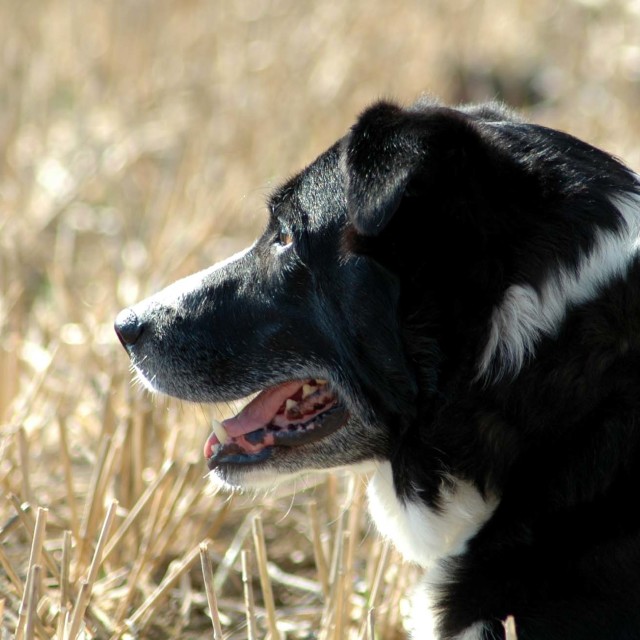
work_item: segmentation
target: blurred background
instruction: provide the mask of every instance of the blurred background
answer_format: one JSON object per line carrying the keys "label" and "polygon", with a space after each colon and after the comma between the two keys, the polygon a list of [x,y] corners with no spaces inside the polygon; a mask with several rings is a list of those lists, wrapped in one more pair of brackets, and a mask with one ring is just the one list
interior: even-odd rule
{"label": "blurred background", "polygon": [[[263,201],[271,189],[343,135],[359,112],[381,96],[409,104],[425,91],[449,103],[499,99],[521,110],[527,118],[577,134],[640,169],[640,0],[416,0],[391,3],[380,0],[82,0],[4,0],[0,5],[0,614],[3,639],[21,628],[38,637],[61,637],[72,629],[83,637],[211,638],[212,629],[198,556],[198,542],[208,539],[225,638],[246,638],[252,624],[243,597],[239,552],[256,548],[256,515],[263,525],[280,635],[292,638],[365,638],[365,613],[374,606],[377,638],[403,638],[404,587],[413,572],[376,538],[365,516],[362,481],[351,478],[312,480],[285,495],[273,493],[256,499],[210,495],[201,453],[212,416],[228,415],[232,407],[202,407],[151,398],[131,383],[128,361],[111,328],[117,311],[174,280],[233,253],[253,240],[266,221]],[[268,626],[268,599],[255,562],[249,580],[255,587],[256,626],[262,638]],[[106,525],[99,571],[90,567]],[[323,579],[320,552],[334,581]],[[83,601],[82,579],[90,585],[91,597]]]}

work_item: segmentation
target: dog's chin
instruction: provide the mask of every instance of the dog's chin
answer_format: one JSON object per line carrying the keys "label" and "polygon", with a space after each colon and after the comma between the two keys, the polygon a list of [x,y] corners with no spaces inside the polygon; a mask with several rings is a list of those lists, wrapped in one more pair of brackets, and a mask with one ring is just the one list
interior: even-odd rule
{"label": "dog's chin", "polygon": [[336,437],[328,436],[326,442],[308,446],[296,451],[276,452],[269,460],[244,465],[222,464],[209,471],[208,478],[214,490],[254,493],[281,489],[285,486],[292,491],[303,486],[305,479],[318,474],[347,472],[370,477],[377,469],[381,461],[378,457],[351,456],[344,451],[342,434],[336,434]]}
{"label": "dog's chin", "polygon": [[289,472],[269,466],[238,467],[231,465],[222,465],[209,472],[208,478],[214,490],[249,492],[271,491],[285,484],[295,487],[298,480],[311,473],[316,473],[321,470],[314,469],[293,471]]}

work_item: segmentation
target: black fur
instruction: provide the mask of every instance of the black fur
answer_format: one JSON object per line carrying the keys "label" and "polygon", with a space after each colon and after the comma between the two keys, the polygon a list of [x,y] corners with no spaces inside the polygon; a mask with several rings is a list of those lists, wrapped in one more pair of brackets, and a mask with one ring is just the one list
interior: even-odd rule
{"label": "black fur", "polygon": [[[339,466],[367,460],[391,461],[395,490],[401,503],[426,503],[437,513],[442,506],[441,488],[453,477],[471,483],[484,495],[500,498],[494,514],[468,542],[463,554],[440,559],[447,576],[432,605],[440,611],[438,639],[452,639],[480,621],[485,627],[477,638],[500,638],[505,617],[514,615],[520,640],[640,640],[640,263],[635,256],[579,303],[560,301],[567,309],[553,329],[536,335],[522,362],[513,366],[499,348],[485,371],[478,371],[491,331],[493,314],[510,288],[520,284],[540,293],[559,270],[578,275],[602,238],[629,231],[619,205],[626,200],[629,214],[640,219],[638,178],[611,156],[562,132],[526,123],[496,105],[452,109],[424,101],[407,110],[391,103],[379,103],[364,113],[346,136],[272,196],[268,228],[254,247],[237,261],[201,274],[134,307],[135,340],[131,340],[131,309],[123,340],[141,376],[156,390],[196,401],[225,401],[292,379],[328,378],[351,415],[347,425],[322,440],[293,449],[274,448],[267,460],[242,466],[224,463],[213,471],[230,485],[250,485],[254,468],[269,474]],[[293,234],[292,246],[279,245],[281,232]]]}

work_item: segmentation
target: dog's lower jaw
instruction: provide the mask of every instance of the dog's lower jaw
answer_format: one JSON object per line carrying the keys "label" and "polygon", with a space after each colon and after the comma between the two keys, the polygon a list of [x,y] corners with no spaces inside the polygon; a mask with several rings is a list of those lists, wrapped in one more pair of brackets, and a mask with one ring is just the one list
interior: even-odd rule
{"label": "dog's lower jaw", "polygon": [[247,493],[269,491],[286,484],[291,486],[293,491],[299,481],[298,488],[303,489],[305,479],[317,474],[342,473],[349,473],[357,476],[370,477],[376,472],[379,463],[373,460],[365,460],[358,463],[326,468],[303,468],[299,470],[290,472],[277,470],[272,468],[254,468],[249,466],[236,469],[227,469],[219,467],[209,472],[208,477],[214,490],[218,490]]}
{"label": "dog's lower jaw", "polygon": [[[317,440],[296,445],[281,446],[277,444],[265,447],[264,451],[268,454],[264,458],[234,461],[232,455],[228,459],[223,458],[213,464],[209,457],[210,479],[214,488],[249,492],[254,490],[259,492],[315,473],[348,471],[357,475],[373,475],[380,461],[387,458],[389,448],[388,437],[383,429],[365,420],[355,417],[352,410],[349,420],[344,424],[340,424],[337,429],[326,432]],[[209,452],[205,446],[205,456]],[[335,408],[337,414],[340,407]]]}
{"label": "dog's lower jaw", "polygon": [[231,492],[260,492],[272,490],[285,483],[295,486],[296,481],[311,472],[305,471],[286,473],[279,473],[269,469],[250,469],[239,471],[222,469],[219,467],[209,472],[208,478],[214,491],[221,490]]}

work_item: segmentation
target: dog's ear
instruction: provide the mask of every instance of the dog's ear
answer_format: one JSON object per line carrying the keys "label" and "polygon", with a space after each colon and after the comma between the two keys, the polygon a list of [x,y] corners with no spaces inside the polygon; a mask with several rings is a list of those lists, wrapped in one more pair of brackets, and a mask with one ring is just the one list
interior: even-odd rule
{"label": "dog's ear", "polygon": [[421,165],[424,157],[422,137],[417,129],[413,114],[391,103],[380,102],[363,113],[345,140],[343,160],[345,164],[347,205],[349,218],[358,233],[367,236],[377,236],[390,221],[398,207],[409,182]]}

